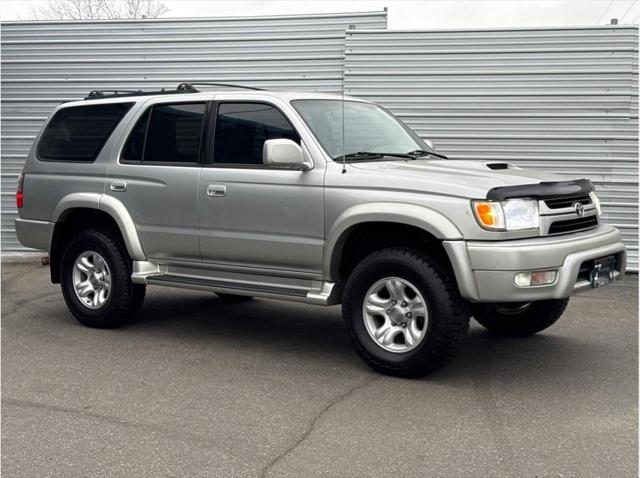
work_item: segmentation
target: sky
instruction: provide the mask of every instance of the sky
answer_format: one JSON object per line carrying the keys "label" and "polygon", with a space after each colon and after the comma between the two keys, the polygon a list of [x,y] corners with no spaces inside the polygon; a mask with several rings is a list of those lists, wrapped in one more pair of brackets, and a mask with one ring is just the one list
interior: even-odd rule
{"label": "sky", "polygon": [[[388,29],[424,29],[471,28],[580,25],[586,26],[608,24],[611,18],[618,18],[620,23],[637,24],[640,13],[640,0],[388,0],[384,1],[374,0],[295,0],[163,0],[170,10],[164,17],[197,17],[270,15],[339,12],[378,11],[388,7]],[[32,8],[46,5],[48,0],[0,0],[0,20],[29,20]]]}

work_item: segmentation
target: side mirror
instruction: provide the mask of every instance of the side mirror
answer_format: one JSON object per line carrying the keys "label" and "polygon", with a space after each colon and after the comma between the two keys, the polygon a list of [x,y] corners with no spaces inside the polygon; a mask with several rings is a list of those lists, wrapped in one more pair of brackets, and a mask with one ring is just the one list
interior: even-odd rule
{"label": "side mirror", "polygon": [[263,164],[271,166],[301,170],[307,170],[311,169],[311,164],[305,160],[303,151],[300,145],[289,139],[273,139],[264,141],[263,150]]}

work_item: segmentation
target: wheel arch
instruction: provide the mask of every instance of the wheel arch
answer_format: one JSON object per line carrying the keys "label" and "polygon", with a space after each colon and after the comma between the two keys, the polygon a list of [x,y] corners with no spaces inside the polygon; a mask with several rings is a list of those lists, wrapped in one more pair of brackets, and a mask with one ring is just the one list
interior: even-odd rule
{"label": "wheel arch", "polygon": [[125,246],[130,257],[134,260],[145,260],[145,255],[138,237],[134,222],[123,204],[115,198],[99,194],[87,193],[75,193],[64,197],[55,208],[53,215],[54,226],[49,251],[51,275],[52,282],[58,283],[60,279],[60,260],[64,249],[64,245],[74,232],[83,229],[96,227],[109,229],[117,234]]}
{"label": "wheel arch", "polygon": [[[392,242],[407,235],[409,243],[432,244],[439,255],[443,253],[449,262],[448,256],[442,245],[442,241],[446,239],[459,239],[463,236],[456,226],[446,217],[434,210],[421,206],[396,203],[372,203],[358,206],[349,209],[339,216],[327,236],[326,250],[323,268],[325,275],[333,281],[338,281],[343,279],[345,264],[347,269],[354,264],[349,264],[349,255],[353,250],[354,240],[365,244],[364,233],[371,231],[384,231],[384,239],[379,246],[400,245],[407,245]],[[373,252],[375,248],[368,251],[365,247],[365,251],[360,251],[360,256],[364,252]]]}

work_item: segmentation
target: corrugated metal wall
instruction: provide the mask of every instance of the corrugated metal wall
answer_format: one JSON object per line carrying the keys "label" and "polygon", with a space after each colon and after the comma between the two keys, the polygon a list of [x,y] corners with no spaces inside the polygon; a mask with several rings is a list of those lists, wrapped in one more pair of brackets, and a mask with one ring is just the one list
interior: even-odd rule
{"label": "corrugated metal wall", "polygon": [[55,106],[63,101],[82,98],[92,89],[173,88],[182,81],[213,81],[239,83],[270,88],[341,92],[345,34],[346,28],[386,29],[386,11],[366,13],[196,19],[166,19],[141,21],[89,22],[4,22],[1,29],[2,97],[1,125],[2,139],[2,249],[6,251],[23,250],[15,236],[13,221],[15,217],[14,196],[17,177],[36,133]]}
{"label": "corrugated metal wall", "polygon": [[[13,197],[16,179],[33,138],[45,118],[59,102],[84,96],[90,89],[174,87],[179,81],[228,81],[267,87],[340,92],[344,60],[346,93],[371,99],[391,109],[423,136],[432,139],[440,150],[456,159],[506,160],[527,167],[588,177],[594,181],[605,204],[606,220],[622,230],[629,249],[632,268],[638,268],[638,58],[637,27],[615,27],[449,31],[386,31],[386,11],[354,14],[312,15],[224,19],[185,19],[80,23],[60,22],[2,24],[2,249],[8,251],[21,249],[15,238]],[[345,29],[352,25],[356,29],[348,31],[345,50]]]}
{"label": "corrugated metal wall", "polygon": [[585,176],[593,181],[604,203],[605,221],[621,229],[629,250],[631,269],[638,269],[638,31],[636,27],[619,26],[613,27],[488,30],[468,31],[355,31],[347,33],[345,73],[346,94],[367,98],[385,106],[398,115],[424,137],[432,139],[438,149],[454,159],[504,160],[526,167],[573,175]]}

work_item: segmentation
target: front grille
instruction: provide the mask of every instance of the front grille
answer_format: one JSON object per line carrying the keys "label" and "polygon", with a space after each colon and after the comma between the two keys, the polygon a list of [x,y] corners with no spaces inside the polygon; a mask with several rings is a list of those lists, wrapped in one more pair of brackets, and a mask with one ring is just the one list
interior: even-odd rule
{"label": "front grille", "polygon": [[597,215],[593,215],[591,216],[567,220],[560,220],[552,223],[547,234],[561,234],[584,230],[596,227],[598,223]]}
{"label": "front grille", "polygon": [[589,195],[580,195],[576,196],[566,196],[560,197],[543,199],[546,205],[550,209],[556,209],[572,207],[576,203],[580,203],[583,205],[587,205],[592,203],[591,199]]}

